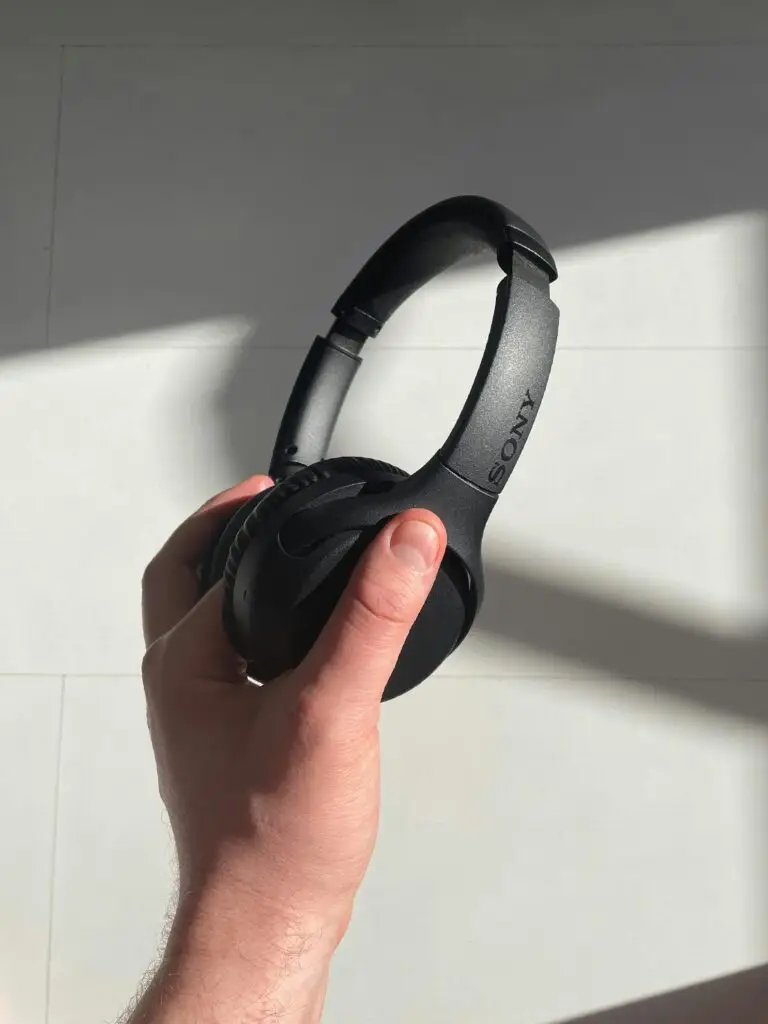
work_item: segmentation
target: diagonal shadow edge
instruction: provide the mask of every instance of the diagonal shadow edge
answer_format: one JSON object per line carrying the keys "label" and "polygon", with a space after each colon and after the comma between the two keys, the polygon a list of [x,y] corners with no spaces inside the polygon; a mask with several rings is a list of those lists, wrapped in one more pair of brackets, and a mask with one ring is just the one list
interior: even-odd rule
{"label": "diagonal shadow edge", "polygon": [[761,966],[620,1006],[596,1012],[557,1024],[680,1024],[684,1021],[690,1024],[765,1024],[765,1007],[768,1002],[768,965]]}
{"label": "diagonal shadow edge", "polygon": [[486,566],[486,600],[475,628],[478,632],[636,684],[644,684],[678,699],[693,702],[714,711],[768,724],[768,633],[723,638],[691,625],[667,620],[617,599],[581,590],[562,581],[549,582],[522,570],[491,564]]}

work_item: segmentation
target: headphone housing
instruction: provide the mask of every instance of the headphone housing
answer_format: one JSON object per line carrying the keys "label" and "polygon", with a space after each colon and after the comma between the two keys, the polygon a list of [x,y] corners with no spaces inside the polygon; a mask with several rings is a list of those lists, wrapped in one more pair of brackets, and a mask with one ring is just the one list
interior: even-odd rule
{"label": "headphone housing", "polygon": [[[427,678],[465,639],[481,606],[483,594],[482,541],[486,523],[522,451],[539,408],[555,353],[559,313],[548,292],[557,275],[554,259],[537,232],[505,207],[482,197],[462,196],[440,202],[408,221],[374,253],[333,307],[334,323],[326,336],[316,338],[297,377],[278,431],[270,467],[275,486],[246,502],[230,519],[200,567],[203,592],[224,579],[224,626],[234,647],[247,662],[250,677],[266,684],[300,663],[327,622],[365,548],[390,519],[410,507],[431,509],[446,524],[448,547],[432,591],[411,631],[382,698],[398,697]],[[430,279],[479,249],[494,251],[503,274],[483,358],[458,419],[441,449],[413,474],[370,458],[325,458],[341,406],[362,359],[361,349],[405,300]]]}

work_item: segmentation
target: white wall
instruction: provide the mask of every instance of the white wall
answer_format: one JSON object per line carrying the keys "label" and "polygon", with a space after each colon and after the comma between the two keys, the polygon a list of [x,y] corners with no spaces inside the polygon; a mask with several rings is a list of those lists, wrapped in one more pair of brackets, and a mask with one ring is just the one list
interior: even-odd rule
{"label": "white wall", "polygon": [[[616,5],[564,6],[549,27],[535,14],[489,3],[469,13],[421,6],[393,14],[285,9],[271,21],[252,9],[71,6],[65,16],[28,3],[0,32],[0,431],[2,442],[0,672],[0,1019],[22,1024],[94,1024],[117,1017],[156,951],[172,879],[172,851],[156,788],[140,690],[139,580],[144,563],[176,523],[215,490],[265,466],[284,399],[311,337],[328,327],[330,306],[363,259],[402,220],[435,200],[460,192],[481,192],[508,203],[545,235],[560,262],[561,341],[546,399],[529,445],[489,527],[487,603],[472,637],[429,683],[383,709],[384,811],[379,849],[334,971],[326,1018],[336,1024],[554,1024],[597,1012],[594,1023],[757,1021],[768,992],[759,972],[712,990],[700,984],[768,961],[768,696],[765,514],[768,140],[768,15],[744,6],[727,20],[715,4],[662,18],[651,8],[619,18]],[[498,273],[480,262],[436,282],[400,311],[367,356],[334,440],[334,453],[371,455],[415,469],[447,432],[480,358]],[[694,992],[649,1003],[650,997],[689,985]]]}

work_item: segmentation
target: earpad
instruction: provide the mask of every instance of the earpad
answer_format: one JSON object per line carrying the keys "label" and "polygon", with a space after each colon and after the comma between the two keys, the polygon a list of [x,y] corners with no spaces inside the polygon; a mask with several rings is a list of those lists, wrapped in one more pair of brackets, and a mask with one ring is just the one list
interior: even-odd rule
{"label": "earpad", "polygon": [[[260,492],[249,499],[231,516],[223,530],[209,549],[199,571],[202,590],[207,591],[225,575],[227,563],[234,544],[237,560],[237,552],[250,540],[250,531],[256,528],[258,520],[252,514],[270,494],[278,490],[287,497],[309,483],[316,482],[327,475],[322,463],[301,471],[277,485]],[[405,472],[390,464],[371,459],[352,457],[341,457],[333,461],[337,465],[343,463],[342,468],[352,468],[362,474],[372,475],[381,471],[405,477]],[[242,533],[241,529],[245,524],[249,524]]]}
{"label": "earpad", "polygon": [[244,645],[238,636],[233,609],[233,597],[238,570],[248,547],[260,529],[267,529],[283,505],[313,485],[331,482],[335,475],[339,481],[344,474],[364,483],[388,482],[409,476],[404,471],[388,463],[366,458],[345,456],[327,460],[302,469],[275,486],[257,496],[232,519],[226,530],[226,548],[222,534],[222,543],[217,545],[219,574],[216,578],[224,578],[224,624],[231,642],[240,651]]}
{"label": "earpad", "polygon": [[366,484],[382,482],[391,485],[390,477],[403,478],[409,476],[406,472],[390,464],[372,459],[345,456],[327,460],[299,471],[269,490],[257,496],[258,500],[251,504],[247,514],[238,517],[238,527],[230,534],[228,555],[222,568],[226,586],[232,586],[242,557],[248,545],[266,517],[270,517],[287,501],[310,486],[332,480],[334,475],[351,474]]}
{"label": "earpad", "polygon": [[222,579],[231,546],[241,527],[251,514],[275,487],[270,487],[247,500],[230,518],[224,528],[210,548],[200,569],[199,576],[203,592],[207,591]]}
{"label": "earpad", "polygon": [[[286,551],[280,539],[280,528],[296,513],[323,504],[357,496],[362,492],[385,494],[408,475],[396,467],[369,459],[347,457],[328,460],[300,471],[271,489],[243,520],[231,545],[224,570],[224,623],[232,644],[248,663],[250,676],[266,683],[296,666],[303,659],[335,607],[360,557],[381,526],[402,508],[393,506],[376,527],[344,530],[304,546],[300,554]],[[430,596],[409,637],[384,695],[385,700],[404,692],[428,677],[463,637],[467,617],[468,578],[462,562],[448,552]]]}

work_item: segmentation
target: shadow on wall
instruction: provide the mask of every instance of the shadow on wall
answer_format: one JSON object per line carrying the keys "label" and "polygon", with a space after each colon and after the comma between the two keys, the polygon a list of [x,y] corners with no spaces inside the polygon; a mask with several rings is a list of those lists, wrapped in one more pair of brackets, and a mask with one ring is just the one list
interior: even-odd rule
{"label": "shadow on wall", "polygon": [[[234,314],[251,318],[257,327],[254,345],[304,348],[329,319],[329,306],[351,275],[396,224],[441,197],[464,192],[481,192],[506,202],[537,227],[555,250],[737,211],[766,209],[768,140],[759,130],[768,106],[768,76],[762,49],[618,48],[591,50],[350,50],[343,55],[325,50],[240,52],[226,52],[226,75],[218,51],[197,53],[193,62],[178,53],[138,51],[131,77],[114,68],[109,54],[69,51],[65,71],[66,107],[78,113],[62,120],[51,343],[60,346]],[[14,331],[2,332],[13,352]],[[236,458],[238,434],[228,438]]]}
{"label": "shadow on wall", "polygon": [[684,1024],[723,1024],[727,1021],[736,1024],[763,1024],[765,1017],[765,1007],[768,1000],[768,968],[761,967],[706,983],[576,1019],[562,1024]]}
{"label": "shadow on wall", "polygon": [[[768,208],[768,135],[757,129],[768,115],[768,72],[763,53],[745,47],[736,51],[670,49],[583,51],[358,50],[339,55],[326,51],[260,53],[258,67],[247,54],[232,53],[223,79],[215,56],[204,51],[163,78],[163,104],[153,104],[153,72],[175,56],[137,53],[138,72],[127,83],[104,62],[101,71],[110,102],[94,97],[81,61],[99,61],[99,54],[68,54],[65,82],[70,104],[79,105],[78,123],[63,123],[51,344],[70,344],[235,313],[251,317],[258,327],[219,392],[212,413],[234,480],[266,466],[271,441],[296,371],[313,336],[329,324],[329,306],[363,260],[398,223],[435,199],[462,192],[488,193],[520,211],[556,249],[736,211]],[[653,686],[707,707],[768,722],[767,637],[723,640],[581,590],[490,566],[482,631]],[[752,1008],[766,998],[766,973],[753,972],[582,1019],[577,1024],[714,1024],[723,1020],[757,1021]],[[255,377],[253,353],[270,348],[270,379]],[[173,125],[194,115],[194,130],[173,133],[173,153],[160,143]],[[125,126],[119,138],[100,124],[108,114]],[[88,166],[83,167],[85,141],[77,135],[87,124]]]}
{"label": "shadow on wall", "polygon": [[763,631],[741,637],[724,637],[684,624],[654,616],[650,611],[572,587],[566,583],[547,583],[524,571],[516,572],[490,564],[487,568],[487,594],[477,629],[588,667],[631,683],[646,684],[677,698],[697,703],[710,710],[768,724],[768,685],[765,680],[768,663],[768,636]]}

